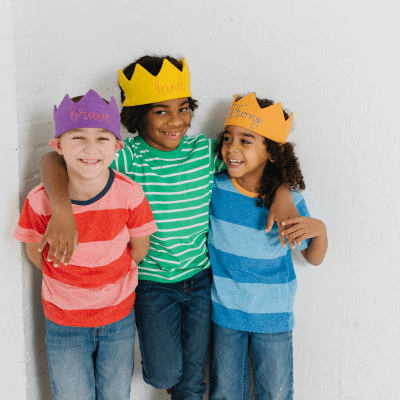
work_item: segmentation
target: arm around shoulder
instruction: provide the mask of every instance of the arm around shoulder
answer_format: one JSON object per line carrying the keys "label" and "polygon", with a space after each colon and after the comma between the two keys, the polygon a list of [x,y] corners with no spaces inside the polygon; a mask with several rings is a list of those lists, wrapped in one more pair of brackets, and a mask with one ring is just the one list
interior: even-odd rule
{"label": "arm around shoulder", "polygon": [[320,265],[323,261],[325,257],[327,251],[328,245],[328,241],[326,229],[325,228],[325,232],[320,235],[313,237],[310,242],[307,249],[301,251],[302,254],[306,261],[313,265]]}
{"label": "arm around shoulder", "polygon": [[56,205],[63,206],[61,205],[70,206],[71,204],[68,189],[68,177],[64,158],[56,152],[52,151],[43,156],[41,167],[41,180],[46,191],[50,198],[53,208]]}
{"label": "arm around shoulder", "polygon": [[43,185],[51,201],[53,212],[42,240],[38,248],[41,252],[48,241],[51,240],[48,256],[52,260],[58,246],[59,249],[54,262],[55,267],[59,265],[66,249],[66,255],[63,263],[67,265],[71,258],[74,250],[78,250],[78,232],[74,217],[68,189],[68,178],[65,161],[63,157],[54,151],[47,154],[42,158],[41,175]]}
{"label": "arm around shoulder", "polygon": [[311,239],[311,240],[307,248],[300,251],[306,260],[306,261],[313,265],[318,265],[322,263],[326,254],[328,243],[327,233],[325,224],[320,220],[309,217],[302,216],[285,221],[285,226],[291,226],[280,233],[282,236],[294,241],[301,246],[301,242],[307,239]]}

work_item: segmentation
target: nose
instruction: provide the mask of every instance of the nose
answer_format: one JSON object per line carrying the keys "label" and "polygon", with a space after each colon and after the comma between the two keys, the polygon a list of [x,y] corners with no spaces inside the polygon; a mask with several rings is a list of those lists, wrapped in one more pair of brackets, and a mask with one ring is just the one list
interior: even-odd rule
{"label": "nose", "polygon": [[182,117],[180,112],[175,112],[177,113],[171,113],[168,120],[167,124],[172,127],[179,127],[182,123]]}
{"label": "nose", "polygon": [[233,140],[234,141],[228,142],[228,148],[229,152],[236,153],[238,152],[238,145],[237,141]]}
{"label": "nose", "polygon": [[84,152],[89,153],[93,153],[96,149],[96,145],[95,141],[89,140],[87,140],[84,147]]}

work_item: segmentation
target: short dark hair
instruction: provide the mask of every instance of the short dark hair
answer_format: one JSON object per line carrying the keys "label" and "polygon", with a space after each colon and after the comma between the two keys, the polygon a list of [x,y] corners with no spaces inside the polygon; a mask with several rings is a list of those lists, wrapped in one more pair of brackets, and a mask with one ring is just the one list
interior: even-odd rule
{"label": "short dark hair", "polygon": [[[77,96],[70,99],[75,103],[77,103],[85,96],[81,95],[79,96]],[[109,104],[109,101],[108,101],[103,98],[101,99],[107,104]]]}
{"label": "short dark hair", "polygon": [[[139,135],[146,129],[146,117],[151,108],[154,103],[135,106],[123,107],[120,114],[121,118],[121,122],[129,132],[134,133],[138,131]],[[140,58],[126,67],[123,72],[129,81],[132,77],[136,64],[139,64],[154,76],[156,76],[160,71],[165,58],[181,71],[182,71],[182,63],[176,58],[168,56],[148,56],[148,55]],[[194,111],[198,106],[196,100],[189,96],[188,100],[192,118]],[[121,100],[123,104],[125,98],[125,94],[120,86],[121,94]]]}
{"label": "short dark hair", "polygon": [[[306,189],[299,161],[294,151],[294,144],[287,142],[283,144],[264,138],[264,143],[272,161],[268,160],[263,172],[258,193],[259,202],[257,206],[262,207],[263,201],[267,208],[271,207],[273,198],[277,189],[280,185],[285,184],[290,188],[299,191]],[[215,151],[219,159],[222,159],[222,148],[224,136],[224,131],[218,137],[217,145]],[[274,104],[272,100],[256,98],[260,108],[265,108]],[[289,117],[287,112],[283,110],[286,121]],[[237,101],[244,96],[238,97]]]}

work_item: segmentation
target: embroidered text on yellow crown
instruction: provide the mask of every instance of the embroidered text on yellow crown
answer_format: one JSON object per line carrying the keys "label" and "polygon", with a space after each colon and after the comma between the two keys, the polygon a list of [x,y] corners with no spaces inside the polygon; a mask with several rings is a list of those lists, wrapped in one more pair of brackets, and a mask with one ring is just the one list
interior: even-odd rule
{"label": "embroidered text on yellow crown", "polygon": [[260,135],[279,143],[285,143],[292,127],[293,114],[292,112],[287,120],[285,119],[282,107],[280,102],[268,107],[261,109],[253,92],[237,101],[236,102],[237,95],[235,95],[229,110],[228,116],[224,124],[224,128],[229,125],[235,125],[252,131]]}
{"label": "embroidered text on yellow crown", "polygon": [[182,60],[182,72],[166,59],[164,59],[161,69],[157,76],[152,75],[143,67],[139,64],[136,64],[131,80],[127,79],[122,70],[119,70],[119,83],[125,94],[125,99],[122,106],[134,106],[159,102],[178,98],[191,97],[190,84],[190,73],[184,57]]}

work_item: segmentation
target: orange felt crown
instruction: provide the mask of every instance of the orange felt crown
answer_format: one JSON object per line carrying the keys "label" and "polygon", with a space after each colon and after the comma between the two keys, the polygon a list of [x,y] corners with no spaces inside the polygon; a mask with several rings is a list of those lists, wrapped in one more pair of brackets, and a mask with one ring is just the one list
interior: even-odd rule
{"label": "orange felt crown", "polygon": [[253,92],[237,101],[236,102],[237,95],[234,96],[227,118],[224,125],[224,128],[229,125],[235,125],[249,130],[276,142],[285,143],[292,127],[293,113],[291,113],[289,118],[285,120],[282,106],[280,102],[268,107],[261,109]]}
{"label": "orange felt crown", "polygon": [[119,83],[125,94],[125,99],[122,106],[134,106],[153,103],[173,99],[191,96],[190,85],[190,73],[184,57],[181,61],[183,66],[181,71],[177,68],[168,60],[164,59],[161,69],[157,76],[152,75],[143,67],[139,64],[136,64],[131,80],[127,79],[122,70],[119,70]]}

